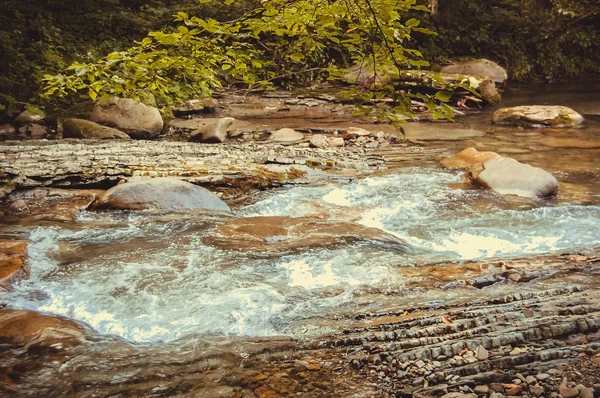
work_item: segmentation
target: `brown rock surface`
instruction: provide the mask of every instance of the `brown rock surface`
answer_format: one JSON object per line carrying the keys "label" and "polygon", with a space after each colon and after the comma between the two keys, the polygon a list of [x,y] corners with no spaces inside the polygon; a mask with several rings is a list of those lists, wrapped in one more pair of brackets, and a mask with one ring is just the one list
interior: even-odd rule
{"label": "brown rock surface", "polygon": [[6,340],[24,345],[37,344],[45,346],[56,345],[57,342],[83,338],[87,330],[79,324],[69,319],[58,316],[50,315],[28,310],[0,309],[0,340]]}
{"label": "brown rock surface", "polygon": [[206,238],[206,242],[216,246],[234,250],[255,250],[259,251],[280,250],[292,250],[300,248],[329,246],[342,242],[374,241],[383,244],[388,244],[405,251],[409,247],[407,243],[392,235],[378,229],[367,227],[351,222],[316,219],[308,217],[295,218],[275,216],[271,217],[261,217],[239,218],[226,223],[218,227],[215,236]]}
{"label": "brown rock surface", "polygon": [[500,155],[494,152],[487,152],[489,151],[481,152],[477,151],[476,149],[471,147],[466,149],[451,157],[447,157],[442,159],[440,163],[447,168],[451,169],[455,169],[468,168],[476,164],[480,164],[492,159],[500,158]]}
{"label": "brown rock surface", "polygon": [[11,278],[20,276],[21,277],[26,277],[29,275],[29,271],[27,263],[27,242],[23,240],[0,239],[0,286],[4,285],[7,281],[10,282]]}

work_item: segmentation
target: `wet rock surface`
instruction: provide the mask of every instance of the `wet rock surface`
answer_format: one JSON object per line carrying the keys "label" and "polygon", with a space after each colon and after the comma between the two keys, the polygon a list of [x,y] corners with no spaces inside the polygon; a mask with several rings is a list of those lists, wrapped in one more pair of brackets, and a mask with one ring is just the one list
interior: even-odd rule
{"label": "wet rock surface", "polygon": [[477,164],[484,163],[489,160],[501,157],[500,155],[494,152],[480,152],[473,148],[468,148],[451,157],[447,157],[440,160],[440,163],[445,167],[451,169],[458,169],[469,168]]}
{"label": "wet rock surface", "polygon": [[403,251],[409,250],[409,245],[400,239],[378,229],[366,227],[349,221],[320,220],[307,217],[300,218],[280,217],[252,217],[250,218],[240,218],[221,225],[216,231],[216,235],[206,238],[207,243],[231,250],[284,251],[288,251],[318,247],[325,247],[343,244],[353,244],[361,242],[384,245]]}
{"label": "wet rock surface", "polygon": [[502,194],[508,194],[533,198],[542,198],[554,195],[558,189],[558,182],[551,174],[541,169],[521,163],[511,158],[496,157],[483,163],[474,165],[468,173],[468,178],[477,184],[491,189]]}
{"label": "wet rock surface", "polygon": [[114,187],[105,192],[95,204],[95,208],[117,210],[135,210],[166,209],[170,210],[183,209],[202,209],[220,211],[230,211],[229,207],[218,197],[206,189],[175,178],[147,178],[139,177]]}

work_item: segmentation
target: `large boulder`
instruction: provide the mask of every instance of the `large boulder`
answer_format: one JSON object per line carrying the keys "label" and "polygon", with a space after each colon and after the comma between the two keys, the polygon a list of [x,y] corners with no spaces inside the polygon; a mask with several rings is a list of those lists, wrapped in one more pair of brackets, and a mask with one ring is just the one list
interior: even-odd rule
{"label": "large boulder", "polygon": [[368,227],[349,221],[338,221],[305,217],[294,218],[278,216],[265,216],[261,217],[237,218],[218,227],[215,234],[205,238],[205,243],[229,250],[276,251],[285,251],[302,250],[313,247],[327,247],[356,242],[367,242],[381,244],[402,251],[409,250],[409,245],[397,237],[379,229]]}
{"label": "large boulder", "polygon": [[481,152],[477,151],[476,149],[471,147],[466,149],[451,157],[447,157],[440,160],[440,163],[445,167],[449,169],[458,169],[469,168],[477,164],[483,163],[491,159],[500,158],[500,155],[494,152],[487,152],[489,151]]}
{"label": "large boulder", "polygon": [[567,107],[563,106],[535,105],[521,106],[499,109],[492,114],[492,124],[524,126],[535,127],[569,127],[577,125],[583,122],[583,117],[575,111]]}
{"label": "large boulder", "polygon": [[121,98],[115,97],[98,103],[94,108],[91,117],[92,121],[105,125],[116,128],[127,133],[130,137],[138,139],[150,139],[159,135],[163,127],[163,120],[157,108],[152,107],[131,99]]}
{"label": "large boulder", "polygon": [[190,134],[190,141],[200,141],[210,143],[221,143],[225,141],[228,135],[228,131],[236,119],[230,117],[221,118],[199,119],[198,124],[198,128]]}
{"label": "large boulder", "polygon": [[125,133],[117,129],[101,125],[91,121],[73,118],[63,120],[63,137],[66,138],[100,139],[121,139],[128,140],[132,138]]}
{"label": "large boulder", "polygon": [[170,210],[181,209],[203,209],[219,211],[230,211],[229,207],[218,197],[206,189],[175,178],[165,177],[163,178],[135,178],[126,183],[118,185],[106,191],[96,203],[95,207],[117,210],[131,210],[164,209]]}
{"label": "large boulder", "polygon": [[504,83],[508,77],[506,70],[502,67],[494,62],[486,59],[478,59],[464,62],[458,62],[441,68],[441,73],[459,74],[468,75],[483,76],[491,78],[496,83]]}
{"label": "large boulder", "polygon": [[551,174],[541,169],[525,164],[519,162],[511,158],[506,158],[500,157],[491,159],[485,162],[474,165],[466,175],[466,177],[476,184],[493,190],[502,194],[510,194],[524,197],[535,198],[542,198],[554,195],[558,189],[558,182]]}

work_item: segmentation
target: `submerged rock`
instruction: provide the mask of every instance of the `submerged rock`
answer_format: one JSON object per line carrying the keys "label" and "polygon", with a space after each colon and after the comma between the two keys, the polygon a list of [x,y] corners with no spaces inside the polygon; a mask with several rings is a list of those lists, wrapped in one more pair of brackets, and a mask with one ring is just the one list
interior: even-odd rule
{"label": "submerged rock", "polygon": [[112,127],[116,128],[127,133],[130,137],[138,139],[148,139],[153,138],[159,135],[163,127],[163,120],[157,108],[152,107],[131,99],[115,97],[99,103],[94,107],[91,117],[92,121]]}
{"label": "submerged rock", "polygon": [[183,209],[203,209],[219,211],[230,211],[229,206],[214,194],[206,189],[176,178],[165,177],[161,178],[133,178],[126,183],[118,185],[106,191],[94,207],[118,210],[131,210],[164,209],[168,210]]}
{"label": "submerged rock", "polygon": [[229,117],[223,118],[216,118],[200,119],[198,123],[198,128],[190,134],[190,141],[200,141],[210,143],[221,143],[225,141],[228,135],[228,130],[232,125],[236,119]]}
{"label": "submerged rock", "polygon": [[205,239],[208,244],[231,250],[284,251],[310,247],[324,247],[338,244],[365,241],[388,245],[403,251],[407,250],[409,246],[406,242],[392,235],[378,229],[364,226],[353,222],[316,219],[308,217],[293,218],[281,216],[267,216],[261,217],[239,218],[217,227],[217,235]]}
{"label": "submerged rock", "polygon": [[577,125],[583,122],[583,117],[572,109],[564,106],[530,105],[532,106],[520,106],[500,109],[494,112],[492,116],[492,124],[525,126],[534,127],[569,127]]}
{"label": "submerged rock", "polygon": [[282,128],[272,132],[270,139],[275,142],[295,142],[300,141],[305,138],[303,134],[293,129],[289,128]]}
{"label": "submerged rock", "polygon": [[551,196],[555,194],[558,188],[558,182],[551,174],[541,169],[522,163],[510,158],[494,158],[483,163],[474,165],[467,174],[467,177],[476,184],[489,188],[501,194],[511,194],[524,197],[535,198],[542,198]]}
{"label": "submerged rock", "polygon": [[117,129],[101,125],[91,121],[73,118],[63,120],[63,137],[66,138],[100,139],[121,139],[128,140],[132,138],[125,133]]}
{"label": "submerged rock", "polygon": [[27,242],[24,240],[0,239],[0,286],[7,286],[14,277],[28,277],[29,271],[27,264]]}
{"label": "submerged rock", "polygon": [[86,209],[101,196],[105,192],[101,190],[70,189],[48,188],[37,188],[14,192],[7,198],[7,202],[10,208],[10,215],[5,217],[13,222],[13,218],[20,224],[28,224],[37,223],[41,221],[73,221],[78,217],[82,210]]}
{"label": "submerged rock", "polygon": [[484,151],[485,152],[480,152],[475,149],[471,147],[466,149],[451,157],[447,157],[440,160],[440,163],[445,167],[450,169],[454,169],[469,168],[477,164],[483,163],[489,160],[502,157],[500,155],[494,152]]}
{"label": "submerged rock", "polygon": [[420,123],[416,122],[414,123],[408,123],[402,126],[406,138],[413,140],[441,140],[446,141],[461,140],[467,138],[484,136],[486,133],[482,131],[471,129],[463,129],[439,127],[428,123]]}
{"label": "submerged rock", "polygon": [[33,345],[47,347],[51,346],[55,349],[60,349],[65,343],[70,345],[83,339],[89,330],[75,321],[60,316],[44,314],[39,312],[27,310],[0,309],[0,340],[9,341],[15,343],[29,346]]}
{"label": "submerged rock", "polygon": [[441,73],[459,74],[468,75],[483,76],[491,78],[496,83],[503,83],[508,79],[508,75],[505,69],[496,63],[486,59],[478,59],[464,62],[458,62],[441,68]]}

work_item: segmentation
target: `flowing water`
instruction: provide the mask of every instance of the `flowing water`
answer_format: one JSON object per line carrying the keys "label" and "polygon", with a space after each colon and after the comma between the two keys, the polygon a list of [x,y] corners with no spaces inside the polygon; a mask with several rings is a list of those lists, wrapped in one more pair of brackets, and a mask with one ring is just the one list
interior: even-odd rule
{"label": "flowing water", "polygon": [[[599,100],[589,104],[589,91],[565,94],[553,92],[529,98],[527,90],[508,92],[505,104],[574,100],[582,106],[587,120],[583,127],[560,130],[543,129],[533,130],[489,126],[489,112],[460,119],[458,127],[479,129],[488,133],[482,138],[453,141],[429,141],[424,146],[443,149],[449,155],[470,146],[494,151],[543,168],[555,174],[562,188],[556,199],[534,200],[498,196],[492,192],[465,187],[460,172],[440,169],[434,159],[404,164],[359,180],[335,175],[308,186],[293,186],[260,194],[252,203],[234,209],[234,217],[301,217],[308,221],[328,219],[339,223],[339,230],[309,240],[295,242],[293,237],[274,232],[257,244],[240,249],[220,227],[232,221],[232,216],[188,211],[169,213],[83,213],[75,223],[37,227],[29,236],[30,279],[19,282],[11,292],[0,292],[0,305],[62,315],[90,325],[98,334],[116,336],[132,343],[183,343],[191,337],[273,336],[314,337],[338,328],[332,320],[342,314],[378,311],[397,303],[431,305],[458,298],[453,291],[417,292],[397,270],[430,264],[512,257],[600,247],[600,148],[590,144],[600,142]],[[393,243],[395,237],[411,244],[408,251]],[[344,229],[357,224],[362,227],[349,232]],[[292,241],[288,246],[277,246],[281,241]],[[220,244],[209,238],[220,235]]]}

